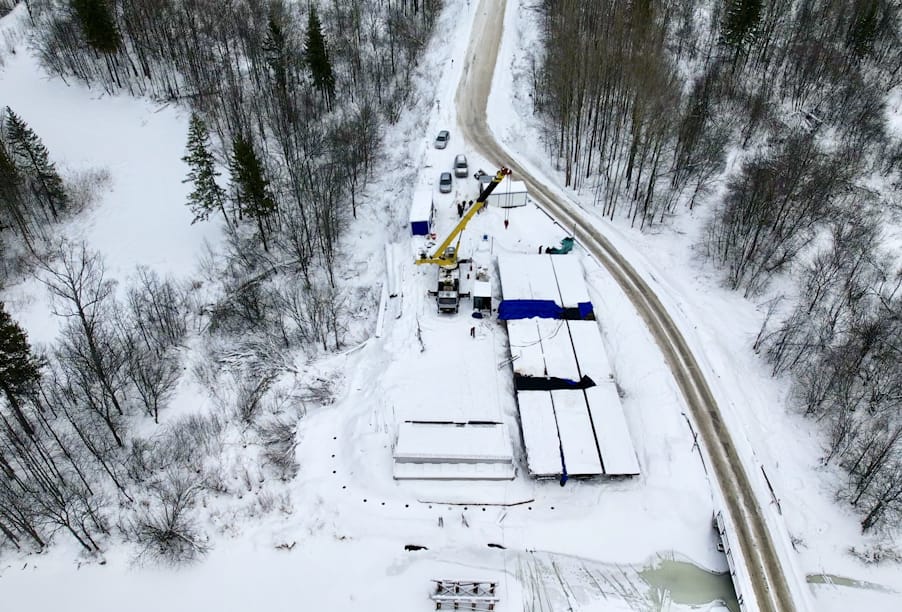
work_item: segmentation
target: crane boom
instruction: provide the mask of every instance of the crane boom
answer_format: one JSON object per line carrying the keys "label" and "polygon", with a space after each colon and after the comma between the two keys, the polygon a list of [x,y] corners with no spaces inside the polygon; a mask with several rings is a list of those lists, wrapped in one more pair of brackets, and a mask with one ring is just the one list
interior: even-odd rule
{"label": "crane boom", "polygon": [[[443,267],[456,267],[458,260],[458,249],[462,233],[468,223],[486,204],[487,199],[498,184],[507,176],[511,174],[511,170],[503,166],[485,187],[480,194],[477,201],[467,212],[451,232],[438,247],[431,257],[421,257],[416,260],[415,264],[436,264]],[[449,250],[449,246],[456,237],[457,242],[453,250]]]}

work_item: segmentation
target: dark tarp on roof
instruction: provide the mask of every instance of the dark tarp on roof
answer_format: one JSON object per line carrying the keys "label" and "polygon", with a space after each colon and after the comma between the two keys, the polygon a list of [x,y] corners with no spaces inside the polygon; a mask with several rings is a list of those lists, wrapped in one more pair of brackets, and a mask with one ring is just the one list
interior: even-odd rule
{"label": "dark tarp on roof", "polygon": [[566,389],[570,390],[577,389],[584,389],[595,386],[596,383],[588,376],[584,375],[579,381],[556,377],[546,377],[524,376],[519,374],[515,374],[515,389],[519,391],[534,390],[544,390],[548,391],[553,390]]}
{"label": "dark tarp on roof", "polygon": [[575,320],[579,321],[584,320],[595,320],[594,311],[591,302],[580,302],[577,307],[567,307],[562,309],[561,318],[567,320]]}
{"label": "dark tarp on roof", "polygon": [[558,319],[562,318],[563,309],[552,300],[503,300],[499,306],[498,313],[499,320],[506,320],[523,319],[537,317],[541,318]]}

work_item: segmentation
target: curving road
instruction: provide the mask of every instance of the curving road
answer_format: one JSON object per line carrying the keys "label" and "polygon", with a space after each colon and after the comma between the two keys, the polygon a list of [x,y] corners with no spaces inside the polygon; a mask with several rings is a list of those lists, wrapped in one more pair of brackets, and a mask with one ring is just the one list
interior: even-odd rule
{"label": "curving road", "polygon": [[789,612],[797,609],[784,575],[780,560],[752,487],[712,393],[696,360],[674,322],[654,292],[626,260],[578,209],[559,199],[504,150],[487,126],[486,109],[503,29],[506,0],[480,0],[461,79],[456,95],[458,121],[467,139],[486,159],[510,168],[526,183],[533,199],[565,227],[573,227],[578,241],[606,267],[639,312],[662,351],[702,437],[709,462],[724,500],[724,513],[731,517],[736,532],[731,534],[734,545],[739,544],[742,554],[735,562],[744,563],[760,610],[768,612]]}

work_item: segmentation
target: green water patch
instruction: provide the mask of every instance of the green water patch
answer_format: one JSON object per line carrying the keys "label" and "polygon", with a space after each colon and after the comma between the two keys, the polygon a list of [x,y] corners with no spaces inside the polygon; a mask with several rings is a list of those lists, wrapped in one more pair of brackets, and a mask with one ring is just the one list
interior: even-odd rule
{"label": "green water patch", "polygon": [[720,601],[732,612],[740,612],[739,606],[731,576],[728,572],[712,572],[690,562],[671,559],[661,559],[654,564],[639,571],[640,577],[653,588],[662,591],[662,595],[676,604],[692,606],[700,606]]}

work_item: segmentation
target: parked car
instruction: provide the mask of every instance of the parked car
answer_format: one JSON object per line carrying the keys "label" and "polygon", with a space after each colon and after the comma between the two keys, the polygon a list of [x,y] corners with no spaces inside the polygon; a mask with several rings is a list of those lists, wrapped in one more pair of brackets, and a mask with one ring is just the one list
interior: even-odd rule
{"label": "parked car", "polygon": [[455,158],[454,163],[454,172],[455,176],[459,178],[465,178],[468,174],[468,167],[467,160],[466,156],[462,154],[458,154]]}
{"label": "parked car", "polygon": [[440,174],[439,187],[439,191],[442,193],[450,193],[452,189],[452,176],[450,172],[444,172]]}
{"label": "parked car", "polygon": [[450,135],[449,131],[445,130],[441,130],[438,134],[435,141],[435,147],[438,149],[445,149],[450,139]]}

